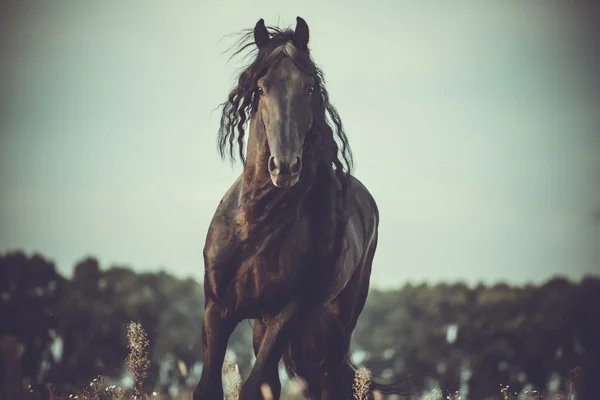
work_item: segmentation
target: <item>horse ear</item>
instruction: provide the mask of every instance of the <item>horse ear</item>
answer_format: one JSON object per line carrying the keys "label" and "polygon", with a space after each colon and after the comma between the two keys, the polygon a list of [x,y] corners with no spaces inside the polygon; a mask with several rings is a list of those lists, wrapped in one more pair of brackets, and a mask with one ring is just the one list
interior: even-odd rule
{"label": "horse ear", "polygon": [[256,44],[259,49],[266,45],[269,41],[270,39],[268,31],[264,23],[264,20],[261,18],[256,24],[254,28],[254,39]]}
{"label": "horse ear", "polygon": [[305,20],[301,17],[297,17],[297,22],[293,42],[296,47],[306,50],[308,45],[309,37],[309,29],[307,24]]}

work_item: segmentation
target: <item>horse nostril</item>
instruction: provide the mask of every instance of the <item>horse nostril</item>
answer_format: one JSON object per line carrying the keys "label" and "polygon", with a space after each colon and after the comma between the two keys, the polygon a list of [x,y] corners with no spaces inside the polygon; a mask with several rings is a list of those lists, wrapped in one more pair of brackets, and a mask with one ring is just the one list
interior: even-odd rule
{"label": "horse nostril", "polygon": [[277,160],[274,156],[270,156],[269,158],[268,165],[268,169],[270,173],[271,174],[276,176],[279,175],[280,171],[279,164]]}
{"label": "horse nostril", "polygon": [[290,172],[292,175],[296,175],[299,173],[300,173],[302,166],[302,159],[300,156],[296,156],[296,158],[290,167]]}

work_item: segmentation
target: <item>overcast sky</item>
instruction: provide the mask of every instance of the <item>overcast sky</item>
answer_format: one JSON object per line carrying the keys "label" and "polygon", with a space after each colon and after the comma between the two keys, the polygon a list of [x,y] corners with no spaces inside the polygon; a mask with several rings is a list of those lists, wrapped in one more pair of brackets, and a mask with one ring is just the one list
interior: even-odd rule
{"label": "overcast sky", "polygon": [[252,26],[262,16],[268,24],[293,25],[298,14],[310,24],[312,56],[324,71],[331,100],[341,114],[356,158],[356,174],[376,197],[381,213],[380,238],[371,281],[379,287],[396,287],[407,281],[543,282],[556,273],[578,279],[586,273],[600,273],[600,106],[582,40],[570,15],[554,7],[565,2],[507,1],[410,2],[390,1],[357,2],[308,0],[300,2],[223,0],[166,2],[49,2],[24,10],[10,31],[4,63],[5,109],[0,140],[0,251],[19,249],[42,252],[69,275],[75,262],[88,254],[97,257],[103,266],[122,264],[145,270],[165,269],[179,276],[202,277],[202,251],[207,227],[221,197],[242,169],[219,160],[215,143],[220,113],[211,111],[225,99],[243,62],[221,54],[233,43],[223,36]]}

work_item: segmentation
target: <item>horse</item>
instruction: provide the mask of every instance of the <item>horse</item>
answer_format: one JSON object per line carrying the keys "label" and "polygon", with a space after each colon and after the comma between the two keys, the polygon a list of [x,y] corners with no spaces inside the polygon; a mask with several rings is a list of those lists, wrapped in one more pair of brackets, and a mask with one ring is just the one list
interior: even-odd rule
{"label": "horse", "polygon": [[[242,160],[243,171],[220,201],[209,227],[203,252],[205,309],[202,326],[203,364],[200,380],[193,393],[194,400],[223,398],[222,369],[229,336],[240,321],[253,318],[253,344],[256,360],[238,395],[243,400],[260,398],[260,386],[267,383],[277,400],[282,389],[277,368],[282,357],[289,375],[305,378],[311,397],[321,399],[352,398],[352,385],[356,369],[349,357],[350,340],[368,295],[371,270],[378,239],[379,213],[376,202],[366,187],[352,173],[352,154],[339,114],[330,102],[322,72],[312,60],[308,46],[309,29],[305,20],[297,16],[295,30],[266,27],[262,18],[244,34],[235,55],[249,49],[254,60],[240,74],[237,84],[223,104],[217,146],[221,157]],[[399,393],[397,386],[372,380],[370,389],[388,393]],[[245,152],[245,133],[248,124],[249,130]]]}

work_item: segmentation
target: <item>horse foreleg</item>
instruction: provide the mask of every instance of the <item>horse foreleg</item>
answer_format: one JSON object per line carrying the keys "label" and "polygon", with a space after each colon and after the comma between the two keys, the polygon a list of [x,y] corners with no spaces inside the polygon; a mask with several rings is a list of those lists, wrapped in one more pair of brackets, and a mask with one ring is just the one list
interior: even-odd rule
{"label": "horse foreleg", "polygon": [[[279,362],[283,354],[285,342],[282,337],[287,336],[285,334],[280,334],[280,336],[272,350],[266,363],[263,374],[261,378],[261,384],[267,384],[270,388],[272,392],[274,400],[278,400],[281,393],[281,382],[279,376]],[[255,355],[257,357],[267,329],[267,324],[265,321],[256,319],[254,322],[253,337],[253,346]]]}
{"label": "horse foreleg", "polygon": [[260,398],[260,386],[265,373],[265,370],[269,365],[272,369],[272,364],[279,361],[285,343],[281,343],[284,339],[282,332],[288,322],[296,312],[297,308],[297,303],[293,301],[285,306],[282,311],[273,318],[268,324],[258,351],[254,365],[249,376],[241,389],[239,400],[254,400]]}
{"label": "horse foreleg", "polygon": [[237,323],[235,319],[230,316],[224,317],[222,310],[217,304],[211,302],[206,305],[202,328],[203,342],[203,366],[200,380],[193,393],[193,400],[223,400],[222,374],[222,368],[229,338]]}

